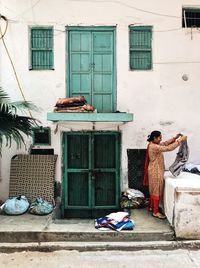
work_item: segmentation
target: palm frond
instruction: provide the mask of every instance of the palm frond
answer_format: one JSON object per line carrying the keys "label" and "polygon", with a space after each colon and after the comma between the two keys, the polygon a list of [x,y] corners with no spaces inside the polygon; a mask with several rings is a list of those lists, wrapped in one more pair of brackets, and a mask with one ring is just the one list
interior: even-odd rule
{"label": "palm frond", "polygon": [[0,87],[0,154],[3,142],[5,139],[6,145],[7,146],[11,147],[12,141],[15,141],[17,145],[17,149],[18,148],[22,147],[20,146],[25,143],[23,135],[29,136],[32,135],[32,128],[39,125],[37,124],[37,120],[28,116],[22,116],[17,114],[18,111],[25,112],[23,111],[32,110],[37,111],[39,110],[35,105],[30,102],[24,101],[11,102],[10,99],[6,93]]}
{"label": "palm frond", "polygon": [[42,109],[40,109],[35,105],[31,102],[25,101],[15,101],[17,102],[12,102],[10,103],[13,108],[15,108],[20,111],[23,112],[27,110],[29,110],[38,112]]}

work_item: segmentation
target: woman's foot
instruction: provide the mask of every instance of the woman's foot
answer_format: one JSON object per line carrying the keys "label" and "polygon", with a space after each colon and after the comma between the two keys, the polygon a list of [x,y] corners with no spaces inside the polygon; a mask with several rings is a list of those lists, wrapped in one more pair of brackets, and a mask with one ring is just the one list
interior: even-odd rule
{"label": "woman's foot", "polygon": [[166,216],[159,212],[155,214],[153,212],[152,216],[153,214],[153,217],[160,219],[166,219]]}

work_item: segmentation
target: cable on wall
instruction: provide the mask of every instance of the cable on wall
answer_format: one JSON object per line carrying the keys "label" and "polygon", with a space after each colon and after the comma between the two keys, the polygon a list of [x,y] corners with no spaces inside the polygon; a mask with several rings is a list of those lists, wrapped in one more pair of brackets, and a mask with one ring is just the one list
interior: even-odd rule
{"label": "cable on wall", "polygon": [[[8,57],[10,61],[14,74],[14,75],[16,79],[17,84],[21,94],[24,101],[27,102],[21,86],[19,80],[15,67],[9,52],[5,42],[4,37],[7,31],[8,25],[8,21],[6,17],[1,15],[0,16],[0,20],[3,19],[6,23],[6,27],[4,33],[2,33],[1,27],[1,23],[0,26],[0,40],[2,40],[2,42],[6,51]],[[33,117],[31,111],[28,109],[29,114],[32,119]]]}

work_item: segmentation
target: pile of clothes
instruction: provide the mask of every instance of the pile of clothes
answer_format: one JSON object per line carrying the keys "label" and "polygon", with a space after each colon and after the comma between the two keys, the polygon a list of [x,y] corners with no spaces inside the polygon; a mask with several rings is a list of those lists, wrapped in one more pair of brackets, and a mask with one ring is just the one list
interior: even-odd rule
{"label": "pile of clothes", "polygon": [[131,218],[130,220],[130,216],[128,212],[115,212],[103,217],[95,219],[95,228],[97,228],[99,230],[114,230],[118,231],[125,230],[133,230],[133,229],[135,225],[134,221]]}
{"label": "pile of clothes", "polygon": [[195,174],[200,175],[200,164],[197,164],[189,163],[187,164],[186,164],[183,170],[183,171],[188,172]]}
{"label": "pile of clothes", "polygon": [[56,103],[55,107],[54,112],[64,113],[75,112],[94,112],[95,110],[95,108],[90,104],[88,104],[84,96],[77,96],[79,97],[65,98],[59,98],[57,102]]}
{"label": "pile of clothes", "polygon": [[122,192],[120,200],[120,207],[124,209],[126,208],[128,209],[132,209],[143,208],[149,206],[149,200],[147,197],[146,199],[144,195],[141,191],[137,190],[128,188],[125,192]]}

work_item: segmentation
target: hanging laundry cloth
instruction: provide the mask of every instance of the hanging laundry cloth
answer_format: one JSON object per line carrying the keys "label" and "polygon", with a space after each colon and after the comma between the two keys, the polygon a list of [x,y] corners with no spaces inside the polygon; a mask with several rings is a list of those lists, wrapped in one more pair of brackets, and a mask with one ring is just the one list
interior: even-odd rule
{"label": "hanging laundry cloth", "polygon": [[184,168],[189,157],[189,150],[188,146],[187,141],[184,141],[179,148],[179,150],[176,157],[175,161],[169,168],[170,171],[175,177],[179,175],[180,173]]}

